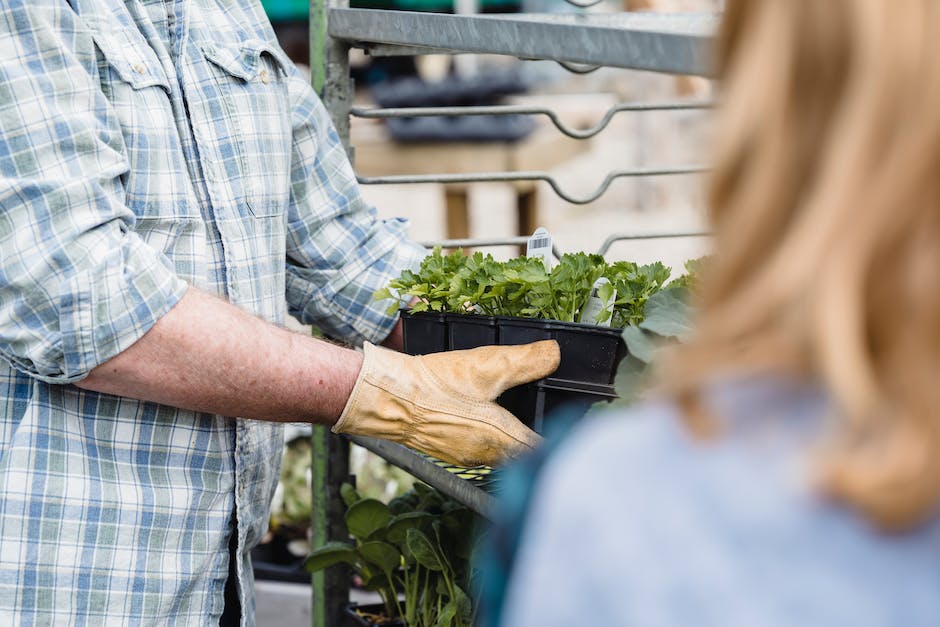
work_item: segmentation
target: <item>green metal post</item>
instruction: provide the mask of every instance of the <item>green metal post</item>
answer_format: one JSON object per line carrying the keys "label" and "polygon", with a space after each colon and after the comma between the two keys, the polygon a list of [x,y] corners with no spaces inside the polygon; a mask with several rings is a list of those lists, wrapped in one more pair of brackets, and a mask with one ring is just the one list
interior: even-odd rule
{"label": "green metal post", "polygon": [[309,17],[309,39],[310,61],[311,83],[315,91],[322,97],[326,78],[326,49],[327,27],[327,11],[326,0],[310,0]]}
{"label": "green metal post", "polygon": [[352,160],[353,155],[349,132],[349,119],[354,95],[349,64],[349,43],[331,38],[328,33],[328,16],[330,8],[348,8],[348,0],[311,0],[310,26],[311,74],[312,83],[331,115],[334,126]]}
{"label": "green metal post", "polygon": [[[321,546],[331,540],[344,540],[346,533],[344,518],[345,507],[339,493],[340,484],[348,478],[348,460],[349,446],[346,440],[332,434],[327,427],[315,426],[312,435],[312,465],[313,513],[311,543],[313,547]],[[343,624],[342,614],[344,607],[348,602],[351,572],[345,566],[335,566],[312,575],[312,627],[336,627]]]}
{"label": "green metal post", "polygon": [[[314,426],[312,436],[312,547],[321,546],[331,540],[345,540],[344,508],[338,487],[349,477],[349,445],[345,440],[332,434],[327,427]],[[330,111],[338,131],[348,149],[349,111],[352,99],[348,63],[348,46],[330,39],[327,32],[328,13],[330,6],[337,6],[333,0],[310,0],[310,64],[312,85]],[[312,627],[337,627],[343,624],[342,612],[349,599],[350,571],[344,567],[336,566],[312,575]]]}

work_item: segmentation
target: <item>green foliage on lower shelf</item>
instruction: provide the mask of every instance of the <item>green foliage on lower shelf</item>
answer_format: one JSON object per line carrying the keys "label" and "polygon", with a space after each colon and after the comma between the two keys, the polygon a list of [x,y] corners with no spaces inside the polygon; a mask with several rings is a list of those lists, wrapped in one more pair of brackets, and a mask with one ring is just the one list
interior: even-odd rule
{"label": "green foliage on lower shelf", "polygon": [[[364,587],[380,594],[389,617],[400,616],[408,627],[471,627],[475,609],[468,593],[471,576],[470,560],[479,520],[474,512],[424,484],[416,483],[412,490],[386,504],[374,499],[361,497],[351,485],[344,483],[341,492],[347,507],[345,522],[352,540],[348,542],[331,542],[311,552],[304,565],[312,573],[341,563],[350,565],[362,579]],[[399,601],[399,593],[403,593],[404,601]]]}

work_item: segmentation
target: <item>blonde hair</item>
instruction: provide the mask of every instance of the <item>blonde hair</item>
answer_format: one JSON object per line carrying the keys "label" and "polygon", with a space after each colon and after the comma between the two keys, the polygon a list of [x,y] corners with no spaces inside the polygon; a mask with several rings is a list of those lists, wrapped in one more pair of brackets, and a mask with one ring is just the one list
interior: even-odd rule
{"label": "blonde hair", "polygon": [[717,124],[717,150],[708,198],[716,253],[702,276],[697,335],[666,364],[664,385],[693,414],[699,392],[716,377],[758,372],[784,373],[822,383],[838,410],[837,434],[817,457],[821,487],[887,529],[909,526],[928,516],[940,500],[940,4],[935,0],[728,0],[717,56],[723,103]]}

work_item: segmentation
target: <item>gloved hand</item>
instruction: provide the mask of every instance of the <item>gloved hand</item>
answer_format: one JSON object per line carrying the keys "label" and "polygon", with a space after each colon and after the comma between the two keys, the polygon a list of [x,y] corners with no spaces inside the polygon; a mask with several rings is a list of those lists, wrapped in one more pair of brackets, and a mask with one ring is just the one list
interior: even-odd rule
{"label": "gloved hand", "polygon": [[506,389],[547,376],[559,366],[560,352],[556,341],[548,340],[520,346],[492,346],[418,356],[410,356],[366,343],[363,365],[354,388],[342,414],[333,428],[333,432],[382,438],[398,442],[447,462],[462,466],[495,465],[506,458],[522,454],[538,444],[541,438],[493,400]]}

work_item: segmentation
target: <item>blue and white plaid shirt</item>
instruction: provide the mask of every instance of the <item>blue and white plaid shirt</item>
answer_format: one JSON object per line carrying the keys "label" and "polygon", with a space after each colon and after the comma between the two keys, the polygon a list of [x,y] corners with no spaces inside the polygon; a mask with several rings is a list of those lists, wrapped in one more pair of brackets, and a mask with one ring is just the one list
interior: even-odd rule
{"label": "blue and white plaid shirt", "polygon": [[245,613],[253,617],[248,551],[264,533],[283,444],[279,425],[201,414],[80,390],[70,384],[136,341],[179,300],[188,284],[216,293],[270,321],[283,322],[286,312],[351,342],[382,340],[396,321],[370,302],[372,292],[424,253],[406,239],[403,221],[380,221],[362,199],[344,153],[322,104],[279,48],[257,0],[7,0],[0,5],[0,356],[0,576],[0,624],[208,624],[219,620],[228,565],[228,537],[233,509],[237,509],[239,570]]}

